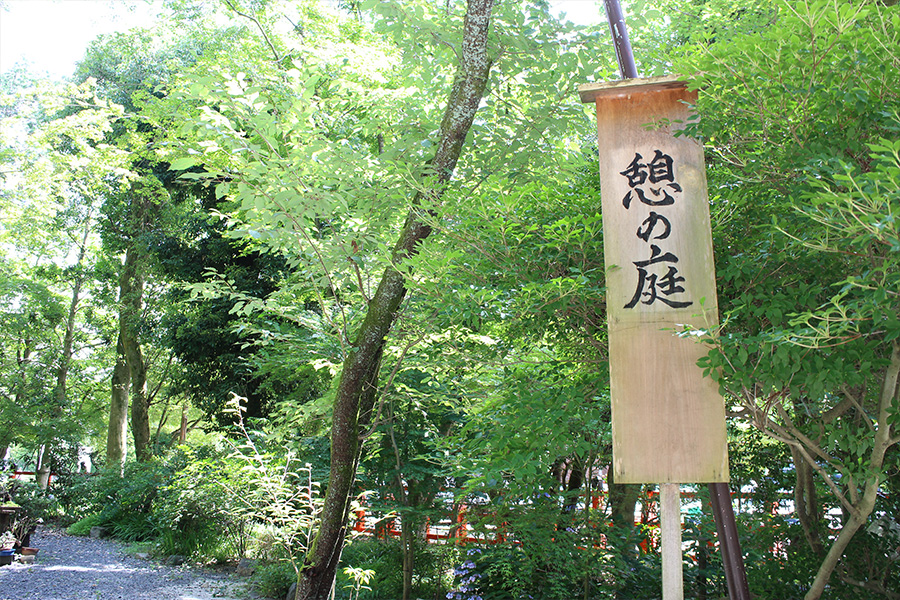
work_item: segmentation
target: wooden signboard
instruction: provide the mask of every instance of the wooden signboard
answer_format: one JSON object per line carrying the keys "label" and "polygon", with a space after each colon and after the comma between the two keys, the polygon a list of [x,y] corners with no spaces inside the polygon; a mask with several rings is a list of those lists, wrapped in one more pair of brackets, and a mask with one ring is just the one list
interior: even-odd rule
{"label": "wooden signboard", "polygon": [[595,102],[598,126],[610,355],[614,476],[617,483],[689,483],[723,482],[728,480],[724,403],[713,380],[704,377],[695,362],[709,351],[692,335],[680,335],[685,325],[705,329],[717,326],[717,305],[703,148],[697,141],[674,133],[687,118],[697,95],[672,76],[584,85],[578,89],[583,102]]}

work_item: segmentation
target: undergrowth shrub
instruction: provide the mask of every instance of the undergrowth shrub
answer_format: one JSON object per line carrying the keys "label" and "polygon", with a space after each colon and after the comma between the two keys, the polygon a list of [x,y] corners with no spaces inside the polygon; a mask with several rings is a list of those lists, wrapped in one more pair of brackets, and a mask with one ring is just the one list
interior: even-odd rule
{"label": "undergrowth shrub", "polygon": [[159,489],[169,481],[174,470],[165,459],[155,459],[151,461],[127,463],[123,475],[116,469],[102,471],[89,477],[72,477],[61,502],[73,523],[76,531],[83,531],[86,525],[87,533],[93,525],[105,526],[112,536],[125,541],[144,541],[155,539],[158,534],[157,528],[150,518],[151,510]]}
{"label": "undergrowth shrub", "polygon": [[113,473],[105,472],[101,479],[101,493],[106,492],[102,497],[97,497],[97,502],[105,502],[99,511],[104,525],[110,529],[113,536],[124,541],[143,541],[155,538],[159,532],[150,517],[153,502],[158,496],[158,491],[171,478],[173,470],[171,466],[162,460],[157,459],[152,461],[143,463],[135,462],[126,465],[124,476],[119,478]]}
{"label": "undergrowth shrub", "polygon": [[60,505],[62,522],[72,524],[89,515],[97,513],[96,491],[99,485],[103,470],[92,473],[60,473],[51,484],[51,488]]}
{"label": "undergrowth shrub", "polygon": [[66,532],[70,535],[81,536],[88,536],[92,527],[102,525],[102,517],[98,512],[84,517],[73,523],[66,528]]}
{"label": "undergrowth shrub", "polygon": [[[370,584],[371,590],[362,592],[360,598],[366,600],[374,600],[378,598],[401,598],[403,589],[402,560],[400,545],[397,540],[391,539],[386,540],[371,538],[366,539],[360,538],[349,542],[343,550],[341,558],[341,566],[350,566],[355,568],[370,569],[376,573]],[[339,569],[337,575],[335,590],[336,596],[350,583],[350,578]]]}
{"label": "undergrowth shrub", "polygon": [[247,483],[243,479],[240,464],[221,451],[209,446],[198,448],[181,447],[176,462],[179,467],[161,490],[153,506],[151,518],[159,533],[160,552],[164,554],[176,554],[223,558],[229,555],[246,556],[250,531],[250,519],[241,511],[237,498],[246,492]]}
{"label": "undergrowth shrub", "polygon": [[[335,589],[335,599],[357,598],[361,600],[391,600],[402,597],[403,585],[401,548],[398,539],[355,538],[346,545],[341,555],[341,566],[337,574]],[[418,598],[447,598],[453,581],[452,566],[458,562],[461,550],[454,544],[423,542],[416,547],[412,594]],[[358,584],[357,579],[362,572],[371,572],[364,586]]]}
{"label": "undergrowth shrub", "polygon": [[130,542],[155,541],[160,555],[178,554],[219,560],[254,555],[287,564],[296,578],[305,552],[312,540],[321,503],[318,482],[313,480],[311,466],[302,465],[279,445],[272,450],[267,449],[268,435],[264,432],[246,430],[242,417],[241,398],[235,397],[230,405],[238,423],[233,437],[224,439],[224,446],[180,447],[150,462],[126,464],[123,476],[115,469],[89,477],[72,477],[65,495],[65,505],[75,519],[70,532],[86,535],[94,525],[106,526],[114,537]]}
{"label": "undergrowth shrub", "polygon": [[228,460],[232,466],[224,472],[229,476],[218,481],[217,485],[233,502],[233,514],[263,533],[268,546],[266,550],[290,564],[297,578],[306,551],[312,542],[322,501],[319,490],[320,484],[313,479],[311,466],[307,464],[301,466],[292,454],[276,444],[274,450],[266,447],[268,436],[264,431],[247,431],[243,418],[245,399],[235,395],[228,404],[236,419],[238,436],[229,442],[230,450]]}
{"label": "undergrowth shrub", "polygon": [[452,590],[445,596],[451,600],[515,600],[532,598],[546,600],[626,598],[637,600],[659,597],[659,559],[657,555],[642,553],[638,545],[651,534],[639,527],[619,527],[610,524],[602,511],[565,511],[559,499],[546,494],[532,496],[528,503],[497,501],[481,513],[473,511],[468,514],[477,535],[481,535],[491,543],[467,546],[453,567],[454,580]]}
{"label": "undergrowth shrub", "polygon": [[296,581],[296,574],[291,564],[285,561],[272,562],[259,564],[253,576],[253,581],[258,594],[267,598],[284,598],[289,590],[290,586]]}

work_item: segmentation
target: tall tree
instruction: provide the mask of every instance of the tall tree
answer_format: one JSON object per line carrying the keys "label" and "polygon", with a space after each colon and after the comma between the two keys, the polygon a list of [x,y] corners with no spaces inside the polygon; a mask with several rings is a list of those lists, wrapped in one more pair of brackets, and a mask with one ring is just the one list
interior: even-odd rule
{"label": "tall tree", "polygon": [[346,533],[347,519],[360,452],[360,437],[370,420],[377,393],[379,373],[385,340],[407,291],[402,263],[417,253],[419,244],[431,233],[432,228],[419,213],[438,201],[453,173],[486,87],[493,58],[489,52],[488,38],[493,0],[469,0],[462,30],[459,70],[450,93],[441,127],[437,149],[430,165],[435,174],[426,189],[417,193],[398,240],[392,252],[392,264],[385,271],[367,308],[365,318],[357,333],[351,350],[344,362],[335,397],[331,438],[331,470],[318,533],[305,561],[297,594],[298,598],[324,600],[331,592]]}
{"label": "tall tree", "polygon": [[[29,411],[35,426],[43,420],[48,430],[39,445],[37,455],[38,482],[43,486],[47,485],[58,438],[77,425],[78,418],[70,384],[76,354],[89,345],[90,325],[84,315],[83,299],[87,289],[96,295],[103,293],[93,285],[92,270],[98,255],[98,240],[94,232],[98,208],[104,194],[122,185],[130,177],[125,153],[105,143],[105,139],[122,113],[121,108],[97,99],[94,81],[78,87],[68,85],[56,87],[41,84],[20,93],[16,110],[4,120],[4,133],[12,132],[17,139],[5,192],[9,203],[4,206],[4,220],[7,228],[3,242],[15,244],[14,260],[24,267],[19,274],[32,279],[31,287],[41,279],[49,289],[60,295],[59,321],[47,324],[59,330],[57,342],[32,344],[40,337],[37,327],[40,320],[30,319],[30,333],[26,334],[22,366],[37,358],[52,377],[46,392],[31,391],[32,395],[43,397],[50,408],[41,420],[39,411]],[[71,419],[73,423],[63,426],[62,422]]]}
{"label": "tall tree", "polygon": [[[298,175],[296,165],[305,170],[317,164],[316,148],[322,146],[318,131],[304,131],[306,124],[325,124],[326,136],[333,136],[332,167],[345,169],[357,179],[361,196],[353,201],[364,210],[388,210],[367,225],[371,230],[396,222],[396,209],[384,201],[394,200],[386,181],[373,188],[368,174],[351,172],[359,167],[348,160],[353,152],[366,161],[365,153],[382,148],[384,136],[369,136],[373,144],[353,147],[339,140],[347,124],[316,112],[306,103],[329,88],[315,86],[322,76],[315,74],[304,82],[309,89],[292,105],[272,90],[265,95],[273,110],[247,104],[260,87],[241,73],[224,87],[219,112],[226,120],[207,110],[207,126],[225,130],[216,145],[223,146],[227,142],[251,149],[249,154],[230,153],[230,158],[267,156],[263,169],[253,163],[223,171],[221,177],[230,179],[224,187],[236,190],[241,201],[255,210],[262,203],[271,203],[277,210],[266,217],[266,225],[304,222],[300,230],[280,238],[264,229],[273,247],[284,248],[288,240],[301,237],[312,251],[308,255],[325,273],[312,279],[333,299],[338,321],[331,321],[331,309],[320,289],[315,291],[322,309],[320,317],[337,325],[344,358],[333,401],[330,476],[319,529],[300,574],[299,598],[326,598],[331,591],[346,532],[346,522],[361,450],[361,439],[372,417],[385,341],[407,292],[408,265],[432,230],[432,211],[438,207],[456,166],[486,86],[493,57],[487,52],[492,1],[471,1],[460,27],[452,34],[459,63],[436,141],[428,143],[436,149],[426,164],[415,166],[417,191],[403,204],[410,206],[397,241],[385,257],[385,268],[374,293],[365,287],[359,263],[349,269],[318,248],[321,239],[329,239],[333,247],[343,252],[344,265],[355,247],[376,242],[339,213],[341,198],[330,189],[334,174],[319,191]],[[359,282],[358,293],[368,299],[362,315],[351,320],[339,283]],[[398,131],[393,156],[382,156],[380,160],[397,160],[405,149],[411,152],[411,159],[422,155],[421,147]],[[430,73],[427,79],[440,85],[446,80],[446,73],[439,70],[436,78]],[[292,127],[281,133],[271,121],[273,116]],[[404,100],[416,119],[421,108]],[[219,84],[208,79],[200,82],[208,89]],[[281,154],[294,151],[300,156],[288,159]],[[421,11],[410,11],[411,18],[423,18]],[[448,13],[455,27],[460,26],[454,13]],[[294,79],[304,74],[296,70],[287,74]],[[233,137],[235,129],[253,132]],[[396,11],[397,6],[383,5],[384,11]],[[361,111],[374,112],[359,102]],[[425,28],[433,29],[423,17]],[[333,208],[323,203],[335,201]]]}
{"label": "tall tree", "polygon": [[[110,417],[107,439],[107,463],[123,465],[125,459],[127,408],[130,400],[131,429],[137,460],[146,461],[151,457],[150,394],[148,387],[148,360],[143,347],[144,328],[148,310],[144,291],[153,268],[151,247],[155,238],[172,225],[173,203],[165,184],[167,165],[158,158],[158,147],[165,135],[156,123],[142,114],[157,100],[158,89],[166,84],[178,69],[195,63],[204,41],[186,36],[167,38],[164,32],[139,29],[128,33],[104,37],[93,42],[77,69],[76,79],[94,79],[105,96],[124,106],[126,116],[110,137],[117,146],[130,154],[133,171],[137,174],[127,189],[106,196],[101,223],[104,245],[110,254],[119,256],[118,281],[118,329],[116,345],[116,359],[111,376]],[[157,42],[162,38],[168,39],[164,45]]]}
{"label": "tall tree", "polygon": [[[886,8],[877,2],[831,3],[777,2],[768,27],[722,44],[708,31],[679,70],[699,73],[701,122],[692,128],[710,147],[710,178],[722,306],[727,318],[707,367],[739,406],[733,413],[789,447],[796,471],[796,509],[808,545],[821,562],[806,594],[807,600],[819,598],[835,572],[842,584],[884,594],[891,587],[869,574],[851,569],[845,553],[871,516],[890,465],[889,449],[900,441],[890,415],[898,408],[897,299],[896,165],[899,97],[891,75],[900,69],[896,7]],[[828,542],[826,507],[839,508],[844,514],[838,535]],[[813,472],[832,498],[817,494]]]}
{"label": "tall tree", "polygon": [[[596,35],[579,36],[549,18],[545,4],[500,7],[501,20],[481,3],[469,4],[470,20],[455,4],[444,5],[376,2],[374,29],[385,36],[379,41],[360,22],[336,21],[342,36],[352,35],[356,45],[368,43],[366,54],[329,35],[320,21],[315,42],[302,34],[289,54],[301,57],[276,77],[231,66],[228,78],[201,76],[190,82],[191,95],[205,101],[188,155],[172,161],[179,170],[202,164],[208,172],[182,175],[215,183],[219,194],[232,200],[229,235],[242,235],[249,245],[284,254],[296,268],[296,278],[272,300],[236,294],[235,314],[249,314],[257,309],[302,326],[308,333],[301,344],[274,323],[262,332],[268,340],[290,340],[298,346],[297,358],[339,373],[334,389],[326,396],[332,418],[332,463],[321,534],[310,550],[300,586],[315,598],[328,593],[344,537],[346,512],[363,441],[376,414],[384,418],[385,383],[379,383],[378,370],[386,355],[397,370],[406,352],[384,342],[392,330],[406,348],[417,343],[406,324],[423,309],[408,291],[439,273],[452,258],[437,251],[420,256],[436,225],[450,231],[458,222],[457,207],[488,181],[496,194],[553,173],[561,180],[567,151],[550,161],[552,150],[569,148],[574,123],[590,123],[584,111],[567,91],[574,71],[585,75],[596,66],[579,58],[576,48],[596,41]],[[476,142],[480,152],[460,168],[458,162],[466,135]],[[488,64],[477,65],[480,59],[498,66],[498,83],[488,95],[480,86],[486,81]],[[547,160],[535,161],[524,149],[538,147],[547,151]],[[469,120],[481,104],[484,124]],[[230,289],[230,278],[222,272],[216,283]],[[493,27],[494,42],[477,38]],[[451,92],[445,108],[433,100]],[[194,287],[200,293],[215,293],[212,285]],[[518,33],[525,25],[533,29],[526,40]],[[392,240],[394,227],[401,229],[400,241]],[[454,311],[449,299],[440,310]]]}

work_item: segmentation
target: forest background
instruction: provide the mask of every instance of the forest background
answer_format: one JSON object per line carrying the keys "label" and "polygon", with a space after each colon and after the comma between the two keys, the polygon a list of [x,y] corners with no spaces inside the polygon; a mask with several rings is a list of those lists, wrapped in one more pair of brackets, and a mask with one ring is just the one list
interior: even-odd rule
{"label": "forest background", "polygon": [[[79,530],[103,524],[123,539],[202,559],[260,558],[259,589],[280,596],[293,581],[301,597],[397,598],[650,598],[659,596],[653,488],[612,481],[601,220],[594,117],[577,99],[577,84],[618,78],[607,29],[558,19],[544,2],[299,2],[167,0],[156,26],[99,36],[63,85],[16,68],[1,75],[0,445],[7,465],[37,471],[37,484],[11,490],[30,515],[62,518]],[[700,366],[720,383],[728,407],[732,481],[752,592],[762,598],[897,598],[900,329],[900,131],[898,13],[895,2],[699,0],[629,4],[629,24],[642,76],[681,73],[700,93],[697,119],[685,128],[705,145],[722,327],[700,333],[712,349]],[[697,488],[686,506],[686,579],[691,597],[716,597],[725,587],[704,490]],[[374,536],[350,536],[359,510],[379,518]],[[449,541],[428,541],[428,525],[444,523]],[[86,456],[99,475],[85,475]]]}

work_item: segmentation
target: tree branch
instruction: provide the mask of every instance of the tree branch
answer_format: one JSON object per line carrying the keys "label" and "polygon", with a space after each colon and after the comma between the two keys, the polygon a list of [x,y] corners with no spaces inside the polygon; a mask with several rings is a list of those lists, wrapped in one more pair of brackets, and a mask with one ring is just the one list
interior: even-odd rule
{"label": "tree branch", "polygon": [[823,422],[828,423],[835,421],[838,417],[843,416],[851,406],[855,406],[865,415],[864,411],[855,398],[850,392],[846,385],[842,386],[845,397],[841,402],[824,413],[821,418]]}
{"label": "tree branch", "polygon": [[325,600],[333,587],[335,574],[346,534],[351,494],[360,457],[359,428],[367,425],[371,416],[386,337],[392,328],[399,308],[407,292],[404,262],[418,253],[420,245],[433,231],[423,216],[429,212],[421,206],[426,201],[434,205],[439,202],[451,178],[484,93],[491,66],[487,48],[493,0],[470,0],[463,26],[461,62],[447,105],[436,153],[430,164],[435,174],[426,191],[416,193],[388,265],[370,302],[351,349],[345,359],[335,395],[332,423],[330,473],[317,534],[305,559],[296,595],[301,600]]}
{"label": "tree branch", "polygon": [[842,505],[850,511],[854,511],[854,506],[836,484],[833,479],[813,457],[810,453],[810,449],[814,450],[830,463],[830,458],[816,445],[812,443],[812,448],[807,448],[804,444],[783,427],[771,419],[767,414],[763,414],[764,422],[760,422],[758,417],[761,410],[755,409],[759,412],[753,417],[757,419],[757,427],[767,435],[796,449],[816,472],[822,477],[826,484]]}
{"label": "tree branch", "polygon": [[280,62],[281,57],[275,48],[259,20],[252,15],[240,11],[236,5],[230,0],[222,0],[226,6],[238,15],[251,21],[256,25],[268,46],[273,54],[274,60],[276,62]]}

